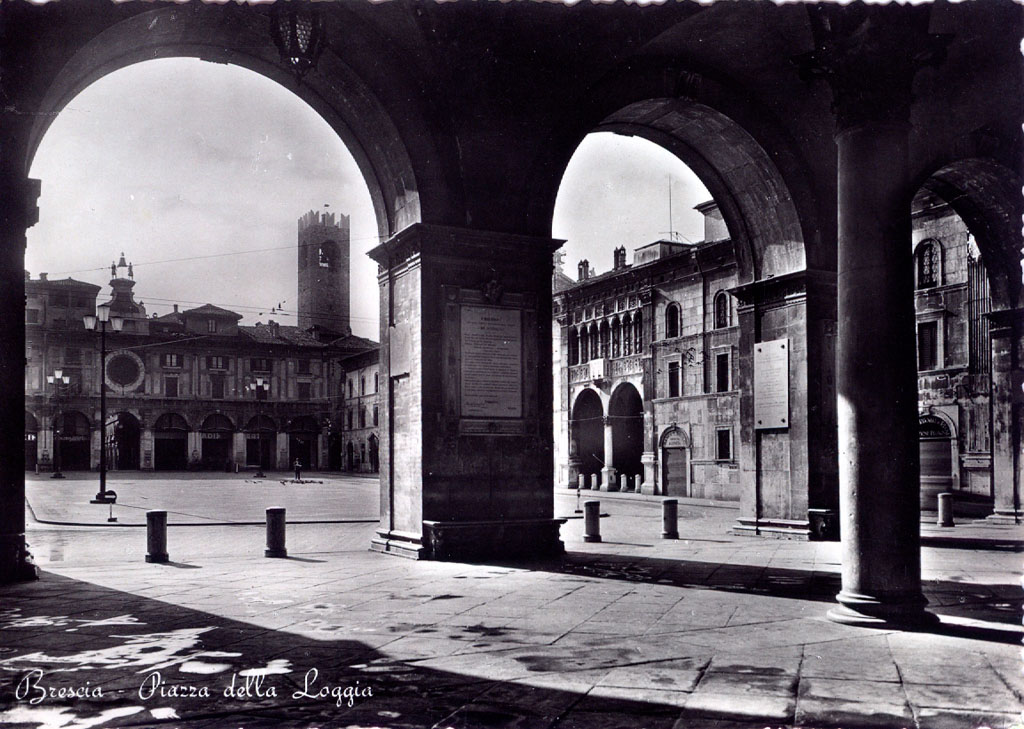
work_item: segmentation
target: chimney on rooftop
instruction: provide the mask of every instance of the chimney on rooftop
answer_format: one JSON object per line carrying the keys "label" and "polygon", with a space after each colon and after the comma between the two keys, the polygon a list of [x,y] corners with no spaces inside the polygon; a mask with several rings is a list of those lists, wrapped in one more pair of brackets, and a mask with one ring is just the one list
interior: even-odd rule
{"label": "chimney on rooftop", "polygon": [[179,312],[179,308],[178,304],[174,304],[173,307],[173,311],[174,313],[178,313]]}
{"label": "chimney on rooftop", "polygon": [[39,275],[39,280],[42,281],[47,281],[48,279],[47,280],[48,273],[42,271]]}
{"label": "chimney on rooftop", "polygon": [[589,260],[584,259],[579,262],[578,267],[578,281],[583,281],[588,279],[590,270],[589,265]]}

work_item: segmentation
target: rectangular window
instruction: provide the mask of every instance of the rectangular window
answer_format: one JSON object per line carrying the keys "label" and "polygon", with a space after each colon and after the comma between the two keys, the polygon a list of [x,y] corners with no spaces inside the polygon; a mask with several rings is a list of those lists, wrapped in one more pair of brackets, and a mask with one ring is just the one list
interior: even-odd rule
{"label": "rectangular window", "polygon": [[347,414],[347,427],[350,431],[353,426],[353,411],[348,409]]}
{"label": "rectangular window", "polygon": [[360,377],[360,395],[362,396],[366,394],[366,381],[365,377]]}
{"label": "rectangular window", "polygon": [[211,381],[211,399],[224,399],[225,395],[225,377],[222,375],[211,375],[210,379]]}
{"label": "rectangular window", "polygon": [[377,405],[373,405],[373,426],[378,426],[379,413],[379,409]]}
{"label": "rectangular window", "polygon": [[164,395],[167,397],[174,398],[178,397],[178,377],[166,377],[164,380]]}
{"label": "rectangular window", "polygon": [[676,361],[672,361],[668,363],[668,393],[669,397],[679,397],[681,392],[680,383],[680,362]]}
{"label": "rectangular window", "polygon": [[918,325],[918,348],[919,370],[929,370],[936,369],[938,365],[938,321],[931,321],[929,322],[923,322]]}
{"label": "rectangular window", "polygon": [[716,460],[731,460],[731,431],[728,429],[718,429],[716,432]]}
{"label": "rectangular window", "polygon": [[166,368],[181,368],[181,355],[174,353],[163,353],[161,356],[161,365]]}
{"label": "rectangular window", "polygon": [[252,358],[250,361],[250,369],[254,372],[271,372],[271,360],[268,358]]}
{"label": "rectangular window", "polygon": [[297,373],[303,375],[307,375],[311,374],[311,360],[303,360],[299,359],[297,363]]}
{"label": "rectangular window", "polygon": [[359,411],[359,428],[366,428],[366,413],[365,409],[361,407]]}
{"label": "rectangular window", "polygon": [[227,358],[223,356],[209,356],[207,359],[207,368],[213,370],[227,370]]}
{"label": "rectangular window", "polygon": [[68,365],[80,365],[82,360],[81,355],[81,350],[76,348],[69,348],[65,350],[65,355],[64,362]]}
{"label": "rectangular window", "polygon": [[26,322],[32,324],[39,323],[39,310],[35,309],[26,309]]}
{"label": "rectangular window", "polygon": [[349,398],[353,397],[354,391],[354,385],[353,380],[349,379],[348,382],[348,396]]}
{"label": "rectangular window", "polygon": [[65,307],[69,305],[69,297],[67,293],[58,293],[54,294],[51,294],[50,299],[51,303],[56,306],[65,306]]}
{"label": "rectangular window", "polygon": [[300,400],[307,401],[311,399],[311,382],[297,382],[298,392],[298,399]]}
{"label": "rectangular window", "polygon": [[207,324],[207,329],[208,333],[217,333],[217,321],[213,319],[208,319]]}
{"label": "rectangular window", "polygon": [[724,392],[729,390],[729,374],[730,376],[729,355],[726,353],[716,355],[715,361],[716,363],[716,392]]}
{"label": "rectangular window", "polygon": [[377,393],[379,390],[379,374],[375,372],[374,377],[374,393]]}

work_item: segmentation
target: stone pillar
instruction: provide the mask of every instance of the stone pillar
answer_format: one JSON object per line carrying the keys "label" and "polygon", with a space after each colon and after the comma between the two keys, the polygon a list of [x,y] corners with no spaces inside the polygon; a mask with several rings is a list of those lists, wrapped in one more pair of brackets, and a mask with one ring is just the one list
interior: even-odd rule
{"label": "stone pillar", "polygon": [[619,490],[613,456],[614,440],[614,435],[612,421],[610,417],[606,416],[602,419],[603,426],[604,444],[604,466],[601,470],[601,479],[606,491],[612,492]]}
{"label": "stone pillar", "polygon": [[840,528],[842,543],[842,588],[828,617],[839,622],[865,625],[908,624],[934,621],[921,591],[920,565],[916,342],[910,209],[913,187],[908,162],[911,92],[915,72],[922,64],[943,60],[943,38],[928,35],[928,8],[903,6],[863,10],[837,9],[831,23],[813,25],[817,49],[801,58],[805,78],[824,77],[831,85],[836,116],[838,241],[837,398]]}
{"label": "stone pillar", "polygon": [[25,542],[25,510],[24,435],[25,369],[25,321],[24,254],[26,243],[26,230],[38,221],[37,199],[40,191],[40,183],[15,172],[17,152],[7,146],[7,133],[3,131],[0,146],[2,168],[0,172],[0,248],[0,341],[4,346],[0,347],[0,410],[6,417],[0,418],[0,514],[0,584],[20,580],[35,579],[37,575]]}
{"label": "stone pillar", "polygon": [[551,378],[537,375],[551,372],[551,255],[559,244],[551,240],[416,223],[369,253],[380,266],[381,306],[381,524],[370,548],[413,558],[447,559],[528,556],[560,553],[563,548],[557,534],[561,521],[553,518]]}
{"label": "stone pillar", "polygon": [[1024,367],[1024,324],[1024,309],[991,312],[988,316],[991,321],[990,333],[992,350],[992,479],[994,495],[994,510],[989,520],[997,522],[1019,523],[1024,516],[1024,507],[1021,502],[1022,462],[1021,454],[1024,413],[1024,394],[1021,390],[1023,380],[1022,371]]}
{"label": "stone pillar", "polygon": [[155,444],[154,431],[150,428],[143,428],[141,435],[141,460],[140,464],[141,470],[147,470],[151,471],[155,469],[154,456],[154,448]]}
{"label": "stone pillar", "polygon": [[239,470],[243,469],[246,465],[246,433],[238,431],[232,434],[232,459]]}
{"label": "stone pillar", "polygon": [[202,441],[201,443],[202,433],[195,431],[190,431],[187,435],[187,455],[189,466],[198,466],[201,460],[202,452]]}
{"label": "stone pillar", "polygon": [[272,454],[272,458],[276,463],[276,470],[292,471],[292,464],[289,458],[289,434],[286,432],[280,432],[277,434],[275,454]]}
{"label": "stone pillar", "polygon": [[645,451],[641,457],[641,461],[643,469],[643,480],[638,489],[639,492],[648,495],[654,495],[660,493],[657,483],[657,457],[655,452],[651,451]]}

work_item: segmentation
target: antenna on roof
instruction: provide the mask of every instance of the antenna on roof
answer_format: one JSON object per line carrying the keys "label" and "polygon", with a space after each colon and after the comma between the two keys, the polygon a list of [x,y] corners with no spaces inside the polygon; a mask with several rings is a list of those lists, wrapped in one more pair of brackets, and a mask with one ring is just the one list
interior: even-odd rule
{"label": "antenna on roof", "polygon": [[668,200],[669,222],[669,230],[661,232],[660,235],[668,235],[670,241],[677,242],[682,240],[692,244],[690,240],[680,232],[674,229],[673,203],[672,196],[673,181],[670,174],[668,177]]}

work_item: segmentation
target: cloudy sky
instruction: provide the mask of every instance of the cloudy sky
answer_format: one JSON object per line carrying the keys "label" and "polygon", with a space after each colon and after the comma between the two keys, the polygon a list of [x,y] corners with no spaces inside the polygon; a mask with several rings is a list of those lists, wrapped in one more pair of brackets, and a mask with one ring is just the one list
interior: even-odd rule
{"label": "cloudy sky", "polygon": [[[164,59],[137,64],[106,76],[79,94],[53,122],[34,159],[31,175],[41,179],[40,222],[29,231],[26,266],[35,278],[44,270],[53,278],[71,277],[107,287],[110,263],[122,253],[135,264],[136,296],[151,312],[167,313],[175,302],[186,308],[209,302],[243,313],[245,324],[272,318],[283,323],[296,324],[296,219],[307,210],[327,210],[350,214],[352,242],[352,326],[355,333],[377,339],[376,265],[364,255],[379,240],[369,194],[351,155],[326,123],[290,90],[245,69],[190,59]],[[701,237],[701,218],[690,208],[709,196],[689,170],[671,154],[640,140],[599,133],[586,138],[569,165],[557,201],[552,235],[566,239],[566,272],[575,278],[576,262],[585,256],[599,272],[610,268],[612,248],[621,244],[630,249],[668,234],[670,184],[673,192],[673,230],[694,241]]]}

